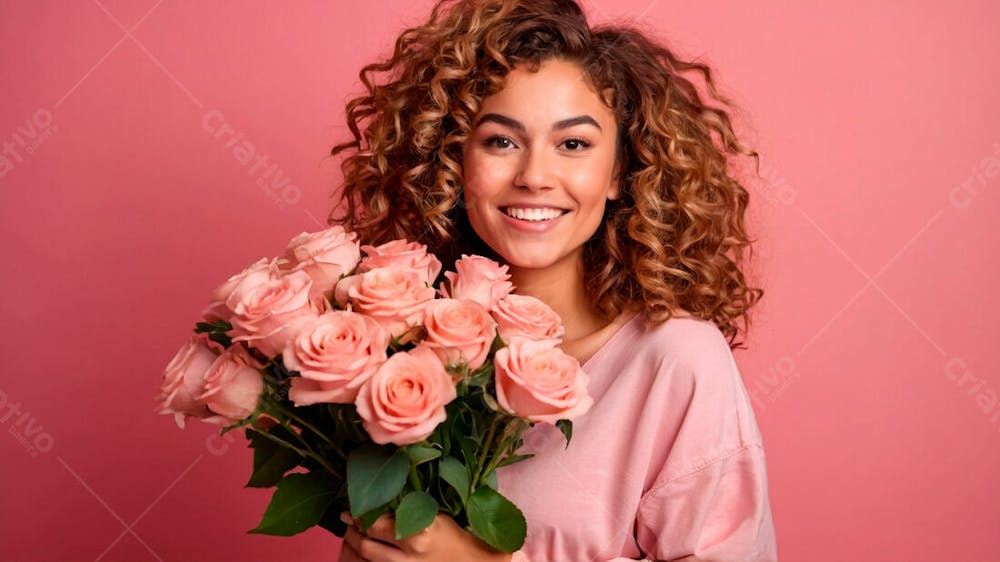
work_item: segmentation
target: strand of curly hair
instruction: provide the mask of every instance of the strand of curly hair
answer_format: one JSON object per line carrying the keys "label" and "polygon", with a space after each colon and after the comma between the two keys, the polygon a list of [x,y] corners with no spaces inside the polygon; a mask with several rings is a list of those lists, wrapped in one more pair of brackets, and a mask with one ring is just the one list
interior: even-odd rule
{"label": "strand of curly hair", "polygon": [[748,191],[728,173],[730,154],[752,157],[759,168],[759,155],[737,139],[728,111],[710,105],[684,73],[700,73],[711,99],[728,108],[733,104],[718,92],[709,66],[683,59],[633,27],[612,25],[592,29],[574,0],[439,0],[426,23],[402,32],[389,59],[365,66],[359,74],[367,92],[347,103],[346,114],[353,140],[333,146],[332,155],[350,151],[342,163],[344,181],[338,205],[327,221],[357,231],[366,242],[376,244],[398,238],[422,241],[445,261],[462,253],[493,254],[471,230],[462,204],[462,148],[483,99],[503,87],[504,76],[518,63],[533,69],[546,59],[557,58],[578,63],[595,92],[612,92],[605,99],[619,122],[618,156],[623,166],[621,197],[608,203],[603,226],[585,246],[586,290],[601,313],[611,319],[630,303],[642,303],[651,326],[664,322],[681,309],[715,323],[733,348],[743,346],[736,336],[750,328],[749,309],[761,299],[764,290],[750,286],[741,268],[751,244],[744,218],[749,199]]}

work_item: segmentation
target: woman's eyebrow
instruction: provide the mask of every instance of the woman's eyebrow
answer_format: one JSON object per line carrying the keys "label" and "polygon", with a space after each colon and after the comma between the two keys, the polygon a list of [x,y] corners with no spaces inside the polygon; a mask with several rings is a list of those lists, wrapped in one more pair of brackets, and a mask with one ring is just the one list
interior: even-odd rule
{"label": "woman's eyebrow", "polygon": [[[478,118],[475,125],[477,127],[486,122],[494,122],[522,132],[526,130],[524,124],[512,118],[496,113],[487,113]],[[582,124],[590,124],[602,131],[602,129],[595,119],[588,115],[581,115],[561,120],[555,123],[552,128],[554,130],[559,130]]]}
{"label": "woman's eyebrow", "polygon": [[555,123],[553,130],[563,129],[582,124],[590,124],[602,131],[601,127],[595,119],[588,115],[580,115],[578,116],[562,120]]}

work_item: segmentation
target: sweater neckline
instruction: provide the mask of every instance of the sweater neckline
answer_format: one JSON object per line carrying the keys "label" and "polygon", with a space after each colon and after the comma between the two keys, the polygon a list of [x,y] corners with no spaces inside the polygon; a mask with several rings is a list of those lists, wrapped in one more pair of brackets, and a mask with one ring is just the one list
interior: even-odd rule
{"label": "sweater neckline", "polygon": [[603,345],[599,348],[581,365],[581,369],[586,372],[588,368],[595,363],[598,359],[622,337],[624,333],[633,331],[632,328],[634,324],[642,319],[644,313],[640,310],[635,312],[626,311],[621,314],[632,314],[631,318],[620,325],[618,329],[605,341]]}

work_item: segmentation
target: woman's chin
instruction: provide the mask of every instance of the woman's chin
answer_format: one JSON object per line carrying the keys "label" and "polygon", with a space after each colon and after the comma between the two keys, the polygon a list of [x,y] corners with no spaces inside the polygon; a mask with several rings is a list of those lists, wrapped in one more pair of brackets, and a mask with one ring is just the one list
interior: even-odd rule
{"label": "woman's chin", "polygon": [[531,272],[540,272],[566,265],[572,261],[572,256],[556,255],[552,253],[512,253],[500,253],[504,263],[509,266],[512,273],[517,272],[520,274]]}

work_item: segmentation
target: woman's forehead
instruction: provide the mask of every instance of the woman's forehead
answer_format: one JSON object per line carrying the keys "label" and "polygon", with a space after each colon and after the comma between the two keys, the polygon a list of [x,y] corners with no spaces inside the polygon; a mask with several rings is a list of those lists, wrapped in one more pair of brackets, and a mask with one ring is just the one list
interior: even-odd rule
{"label": "woman's forehead", "polygon": [[[575,63],[561,60],[544,61],[536,70],[521,65],[517,66],[506,75],[501,89],[485,98],[480,109],[480,115],[495,112],[506,114],[515,114],[535,120],[540,119],[546,122],[557,122],[583,114],[591,115],[599,121],[615,120],[613,112],[608,106],[607,98],[598,94],[582,67]],[[605,96],[611,91],[605,89]]]}

